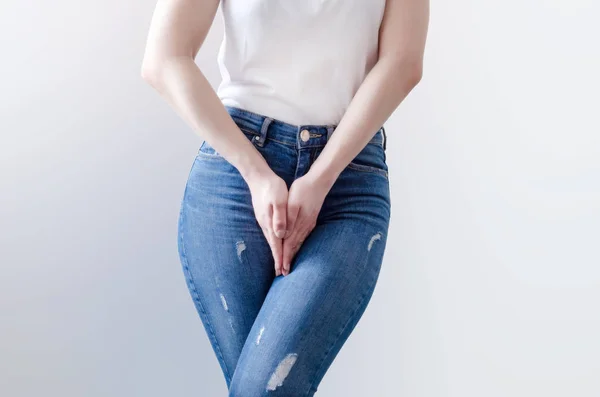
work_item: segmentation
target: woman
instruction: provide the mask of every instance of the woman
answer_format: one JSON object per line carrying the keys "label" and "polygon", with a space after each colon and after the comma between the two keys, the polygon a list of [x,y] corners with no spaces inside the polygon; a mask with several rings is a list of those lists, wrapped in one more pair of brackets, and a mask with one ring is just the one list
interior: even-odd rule
{"label": "woman", "polygon": [[154,87],[203,140],[189,174],[179,215],[178,246],[187,285],[225,377],[230,396],[311,396],[365,310],[377,281],[385,248],[391,209],[385,149],[387,141],[383,124],[420,79],[429,12],[428,0],[222,0],[225,34],[218,60],[223,80],[216,93],[194,62],[218,8],[219,0],[159,0],[152,20],[142,68],[142,77]]}

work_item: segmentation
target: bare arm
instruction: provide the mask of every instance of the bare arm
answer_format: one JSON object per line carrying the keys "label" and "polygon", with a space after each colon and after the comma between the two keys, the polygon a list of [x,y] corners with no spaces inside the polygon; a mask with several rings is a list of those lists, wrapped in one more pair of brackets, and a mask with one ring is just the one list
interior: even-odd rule
{"label": "bare arm", "polygon": [[377,131],[421,79],[424,49],[429,20],[429,0],[387,0],[379,35],[379,55],[378,60],[357,91],[336,130],[306,174],[295,180],[290,188],[288,199],[288,226],[292,231],[284,240],[283,254],[284,274],[288,274],[291,268],[291,262],[302,243],[315,226],[317,218],[325,197],[337,179],[339,175],[367,144]]}
{"label": "bare arm", "polygon": [[264,159],[252,144],[241,132],[229,115],[222,103],[194,60],[208,32],[219,5],[219,0],[158,0],[149,31],[142,67],[142,77],[160,93],[180,116],[192,127],[196,134],[205,140],[212,146],[227,160],[237,168],[246,180],[261,178],[265,173],[272,172]]}
{"label": "bare arm", "polygon": [[219,5],[219,0],[158,0],[149,31],[142,67],[142,77],[156,89],[188,124],[222,156],[238,170],[250,188],[255,216],[271,248],[274,257],[276,274],[279,274],[282,264],[282,241],[286,228],[286,207],[288,191],[285,181],[275,174],[261,154],[240,130],[223,105],[220,99],[194,61],[197,54],[208,32]]}
{"label": "bare arm", "polygon": [[363,149],[373,136],[421,79],[423,64],[423,57],[429,18],[429,0],[387,0],[379,36],[379,57],[376,64],[363,81],[332,137],[309,171],[328,185],[332,185],[346,166]]}

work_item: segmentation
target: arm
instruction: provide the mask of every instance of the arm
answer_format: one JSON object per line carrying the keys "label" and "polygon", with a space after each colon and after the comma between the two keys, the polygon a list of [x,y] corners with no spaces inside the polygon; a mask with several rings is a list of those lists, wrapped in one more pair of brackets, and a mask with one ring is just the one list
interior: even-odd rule
{"label": "arm", "polygon": [[282,239],[286,229],[286,207],[288,191],[285,181],[275,174],[261,154],[240,130],[227,111],[194,60],[208,32],[219,5],[219,0],[158,0],[149,31],[142,67],[142,77],[161,94],[178,114],[205,140],[238,170],[250,188],[254,212],[257,220],[270,246],[274,257],[276,273],[280,272],[282,258]]}
{"label": "arm", "polygon": [[316,179],[320,180],[327,186],[331,187],[339,175],[348,164],[363,148],[420,80],[422,75],[424,49],[428,27],[429,13],[429,0],[387,0],[379,36],[379,58],[360,86],[333,135],[309,171]]}
{"label": "arm", "polygon": [[222,103],[194,60],[208,32],[219,5],[219,0],[158,0],[151,22],[141,71],[143,79],[156,89],[159,93],[196,133],[218,151],[223,157],[237,168],[246,180],[256,179],[271,171],[266,162],[250,141],[245,138],[229,115]]}
{"label": "arm", "polygon": [[428,27],[429,11],[429,0],[387,0],[379,35],[379,57],[375,65],[367,75],[353,98],[337,128],[307,173],[302,177],[295,180],[289,190],[287,220],[291,234],[285,238],[283,249],[283,272],[286,276],[290,270],[291,261],[308,235],[314,227],[325,197],[337,179],[339,175],[367,144],[378,130],[421,79],[424,49]]}

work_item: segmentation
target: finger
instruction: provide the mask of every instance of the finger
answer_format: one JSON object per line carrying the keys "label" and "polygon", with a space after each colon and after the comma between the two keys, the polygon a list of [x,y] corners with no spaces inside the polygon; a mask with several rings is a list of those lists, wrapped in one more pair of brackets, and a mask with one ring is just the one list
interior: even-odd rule
{"label": "finger", "polygon": [[277,248],[277,244],[276,237],[268,228],[260,226],[266,239],[268,243],[274,259],[274,263],[275,275],[278,276],[282,274],[282,270],[281,261],[278,261],[276,256]]}
{"label": "finger", "polygon": [[275,232],[275,236],[279,238],[284,238],[286,233],[287,215],[287,201],[281,201],[273,204],[273,222],[272,227]]}
{"label": "finger", "polygon": [[293,248],[292,260],[295,257],[302,246],[304,242],[304,239],[299,239]]}
{"label": "finger", "polygon": [[297,221],[299,214],[300,210],[300,206],[296,204],[288,202],[287,209],[287,229],[288,231],[285,237],[285,238],[289,238],[293,232],[296,227]]}
{"label": "finger", "polygon": [[279,272],[278,274],[282,274],[283,270],[283,262],[282,258],[283,252],[283,241],[285,240],[278,238],[271,230],[272,236],[272,249],[273,255],[275,259],[275,265]]}
{"label": "finger", "polygon": [[297,231],[292,233],[290,237],[284,240],[284,247],[282,274],[287,275],[291,272],[291,263],[302,245],[304,240]]}
{"label": "finger", "polygon": [[266,222],[264,223],[267,230],[268,239],[269,243],[275,263],[276,275],[278,275],[278,268],[280,274],[282,266],[282,259],[281,261],[282,253],[281,242],[277,242],[278,238],[275,234],[273,229],[273,225],[274,209],[273,205],[269,205]]}
{"label": "finger", "polygon": [[294,249],[299,239],[296,231],[292,231],[292,233],[284,240],[283,244],[283,248],[282,263],[283,263],[282,272],[288,271],[288,275],[291,268],[291,262],[294,256]]}
{"label": "finger", "polygon": [[303,224],[306,223],[306,218],[302,213],[302,209],[299,205],[293,204],[288,204],[288,229],[290,224],[293,224],[293,227],[290,231],[289,236],[285,239],[284,244],[285,247],[283,257],[282,271],[286,276],[291,270],[291,263],[297,252],[302,244],[301,243],[304,239],[306,226]]}
{"label": "finger", "polygon": [[286,276],[291,272],[291,264],[294,259],[302,246],[304,241],[302,240],[296,240],[296,242],[291,244],[288,248],[289,255],[289,259],[290,260],[282,262],[284,263],[282,270],[282,275],[283,273],[285,277]]}
{"label": "finger", "polygon": [[295,239],[295,243],[291,246],[292,259],[293,261],[293,259],[304,243],[304,242],[308,237],[311,233],[314,228],[313,224],[308,226],[309,227],[305,227],[300,231],[299,231]]}
{"label": "finger", "polygon": [[270,245],[274,261],[276,272],[276,276],[282,274],[283,260],[282,262],[283,248],[283,240],[277,237],[272,229],[267,229],[267,233],[269,234],[270,238]]}

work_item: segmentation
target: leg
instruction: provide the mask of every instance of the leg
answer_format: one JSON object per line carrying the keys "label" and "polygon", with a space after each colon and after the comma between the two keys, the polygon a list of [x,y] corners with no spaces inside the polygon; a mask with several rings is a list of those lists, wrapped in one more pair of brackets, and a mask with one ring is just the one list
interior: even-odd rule
{"label": "leg", "polygon": [[244,347],[230,386],[230,397],[283,396],[290,397],[313,396],[322,378],[361,317],[372,295],[380,271],[387,235],[387,220],[382,217],[371,217],[363,214],[358,217],[350,216],[319,224],[307,238],[292,263],[292,271],[288,276],[276,278],[252,328]]}
{"label": "leg", "polygon": [[237,170],[222,158],[199,157],[195,161],[190,173],[182,202],[179,220],[178,247],[187,285],[229,387],[240,353],[275,275],[270,249],[255,218],[247,185]]}

